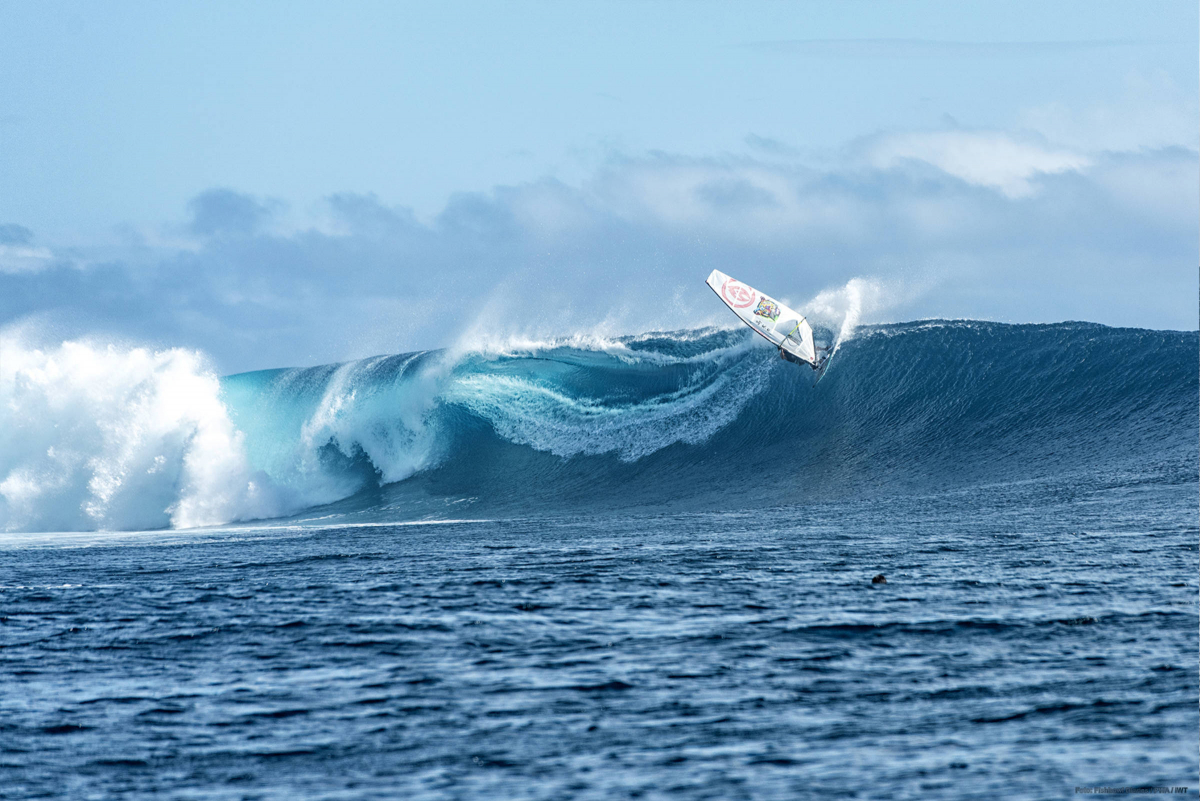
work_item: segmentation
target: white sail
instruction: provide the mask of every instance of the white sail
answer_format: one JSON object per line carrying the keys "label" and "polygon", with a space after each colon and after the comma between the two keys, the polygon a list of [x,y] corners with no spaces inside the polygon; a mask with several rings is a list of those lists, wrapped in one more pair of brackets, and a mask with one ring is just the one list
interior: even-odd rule
{"label": "white sail", "polygon": [[724,303],[745,323],[773,344],[815,367],[817,363],[812,328],[802,315],[776,300],[714,269],[707,279],[707,283]]}

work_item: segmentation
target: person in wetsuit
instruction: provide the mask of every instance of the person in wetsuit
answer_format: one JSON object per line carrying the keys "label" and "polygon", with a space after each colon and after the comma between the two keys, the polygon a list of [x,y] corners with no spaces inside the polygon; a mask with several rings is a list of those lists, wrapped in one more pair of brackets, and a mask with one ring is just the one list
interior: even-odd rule
{"label": "person in wetsuit", "polygon": [[815,366],[789,352],[780,347],[779,352],[781,358],[792,363],[800,365],[807,365],[816,369]]}
{"label": "person in wetsuit", "polygon": [[828,350],[828,348],[817,348],[818,354],[818,360],[814,363],[806,361],[780,347],[779,352],[781,358],[795,364],[808,366],[814,370],[819,370],[824,361],[827,356],[822,357],[821,353]]}

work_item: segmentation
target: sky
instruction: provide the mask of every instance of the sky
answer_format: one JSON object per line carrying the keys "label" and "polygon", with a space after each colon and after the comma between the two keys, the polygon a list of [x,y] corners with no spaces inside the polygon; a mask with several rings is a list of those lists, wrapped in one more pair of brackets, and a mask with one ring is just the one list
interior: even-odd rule
{"label": "sky", "polygon": [[863,319],[879,322],[941,316],[1036,323],[1080,319],[1115,325],[1194,330],[1198,326],[1200,213],[1200,13],[1195,2],[746,2],[283,3],[0,2],[0,335],[49,339],[75,337],[201,349],[224,372],[325,362],[502,337],[631,333],[733,322],[702,284],[714,267],[801,307],[855,279],[868,289]]}

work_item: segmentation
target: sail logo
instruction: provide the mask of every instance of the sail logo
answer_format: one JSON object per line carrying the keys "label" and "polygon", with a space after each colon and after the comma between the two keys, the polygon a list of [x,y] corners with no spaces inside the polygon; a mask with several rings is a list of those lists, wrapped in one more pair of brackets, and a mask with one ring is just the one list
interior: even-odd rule
{"label": "sail logo", "polygon": [[774,321],[780,316],[780,310],[777,304],[764,296],[759,302],[754,311],[755,315]]}
{"label": "sail logo", "polygon": [[730,278],[722,285],[722,296],[729,304],[735,308],[745,308],[750,306],[755,300],[757,293],[752,289],[742,284],[734,279]]}

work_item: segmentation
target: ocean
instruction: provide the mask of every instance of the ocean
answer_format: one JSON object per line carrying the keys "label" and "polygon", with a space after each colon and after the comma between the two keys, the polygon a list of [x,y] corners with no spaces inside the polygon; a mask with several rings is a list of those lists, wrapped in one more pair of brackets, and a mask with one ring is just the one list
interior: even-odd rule
{"label": "ocean", "polygon": [[0,367],[0,392],[9,416],[0,443],[0,790],[3,798],[358,799],[523,799],[1066,798],[1081,788],[1199,788],[1200,333],[1117,329],[1086,323],[1009,325],[971,320],[863,326],[840,346],[821,384],[746,331],[717,329],[498,343],[216,378],[198,354],[71,343],[52,349],[10,346]]}

